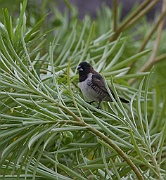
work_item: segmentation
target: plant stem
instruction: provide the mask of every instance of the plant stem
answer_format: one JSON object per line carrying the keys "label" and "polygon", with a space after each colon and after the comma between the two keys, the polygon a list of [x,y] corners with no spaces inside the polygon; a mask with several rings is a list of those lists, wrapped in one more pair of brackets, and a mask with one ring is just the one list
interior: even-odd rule
{"label": "plant stem", "polygon": [[122,32],[126,29],[130,27],[135,23],[153,7],[159,0],[153,0],[155,1],[148,0],[147,1],[143,1],[143,2],[132,14],[128,16],[128,18],[123,21],[119,27],[115,32],[115,33],[110,39],[110,41],[114,41],[120,34]]}
{"label": "plant stem", "polygon": [[118,17],[117,10],[118,4],[117,0],[113,0],[113,11],[114,17],[113,15],[114,18],[113,23],[114,21],[113,28],[113,29],[115,33],[117,29],[117,21]]}
{"label": "plant stem", "polygon": [[127,153],[123,153],[125,152],[121,150],[121,148],[111,141],[110,138],[109,138],[102,133],[96,129],[92,127],[89,125],[88,124],[88,129],[93,133],[102,139],[116,151],[126,162],[131,168],[135,173],[137,177],[139,180],[143,180],[143,176],[142,175],[139,171],[137,167],[135,165],[126,154]]}
{"label": "plant stem", "polygon": [[[146,64],[141,67],[138,71],[139,72],[144,72],[151,68],[155,63],[159,61],[159,59],[156,60],[155,56],[156,56],[158,50],[161,37],[161,36],[163,29],[164,22],[164,18],[166,14],[166,0],[163,0],[162,9],[162,14],[160,18],[157,32],[156,39],[154,43],[154,45],[152,53],[149,59]],[[131,84],[135,82],[137,80],[133,79],[132,79],[128,82]],[[165,58],[165,53],[163,57],[162,55],[162,60],[164,56]]]}
{"label": "plant stem", "polygon": [[155,32],[161,22],[162,21],[163,21],[164,16],[165,18],[166,12],[165,10],[164,12],[162,12],[158,20],[153,27],[146,38],[145,39],[141,47],[138,51],[139,52],[143,51],[146,45],[152,36]]}
{"label": "plant stem", "polygon": [[[142,45],[138,51],[138,53],[144,50],[147,44],[153,35],[156,31],[156,30],[159,26],[159,25],[164,18],[166,14],[166,11],[165,11],[163,12],[162,12],[158,20],[153,27],[146,38],[145,39]],[[150,69],[156,62],[156,57],[153,62],[146,67],[148,69]],[[135,65],[136,61],[132,63],[131,66],[130,71],[129,69],[129,73],[134,65]]]}
{"label": "plant stem", "polygon": [[[158,50],[160,41],[163,28],[164,23],[164,19],[162,17],[162,20],[161,20],[159,25],[158,28],[156,39],[155,41],[153,50],[151,56],[148,61],[139,71],[142,72],[149,70],[147,69],[152,65],[150,64],[154,64],[155,57]],[[163,0],[162,8],[162,12],[165,16],[166,12],[166,0]]]}
{"label": "plant stem", "polygon": [[161,61],[165,60],[166,56],[166,53],[163,54],[159,56],[154,58],[154,64]]}
{"label": "plant stem", "polygon": [[150,11],[153,6],[159,1],[157,0],[153,0],[155,1],[151,1],[145,8],[141,9],[141,10],[136,16],[132,16],[134,17],[124,26],[124,29],[126,29],[133,25],[135,23],[149,11]]}
{"label": "plant stem", "polygon": [[103,140],[115,150],[126,162],[134,172],[139,180],[143,180],[143,176],[142,175],[139,171],[138,169],[132,161],[128,157],[125,152],[121,150],[121,148],[111,141],[110,138],[109,138],[101,132],[91,126],[83,121],[71,111],[66,107],[62,105],[59,105],[60,109],[61,108],[69,114],[78,122],[80,122],[79,126],[83,126],[88,127],[86,128],[90,130],[89,131],[93,133],[97,136],[101,138]]}

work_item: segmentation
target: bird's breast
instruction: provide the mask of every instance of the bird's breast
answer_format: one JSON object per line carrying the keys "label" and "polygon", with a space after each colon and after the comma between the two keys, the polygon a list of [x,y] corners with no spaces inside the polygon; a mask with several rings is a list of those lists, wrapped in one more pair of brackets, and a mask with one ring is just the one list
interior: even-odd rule
{"label": "bird's breast", "polygon": [[81,90],[84,97],[86,99],[89,101],[90,100],[97,101],[102,100],[106,100],[106,102],[108,98],[109,99],[108,95],[104,92],[98,87],[94,85],[93,86],[92,79],[92,73],[89,73],[89,74],[86,80],[81,82],[80,81],[78,85]]}
{"label": "bird's breast", "polygon": [[90,85],[92,81],[92,73],[89,73],[88,78],[87,76],[86,80],[83,81],[78,83],[79,88],[80,88],[83,95],[85,99],[89,100],[87,101],[92,100],[97,101],[98,99],[97,100],[97,95],[96,93]]}

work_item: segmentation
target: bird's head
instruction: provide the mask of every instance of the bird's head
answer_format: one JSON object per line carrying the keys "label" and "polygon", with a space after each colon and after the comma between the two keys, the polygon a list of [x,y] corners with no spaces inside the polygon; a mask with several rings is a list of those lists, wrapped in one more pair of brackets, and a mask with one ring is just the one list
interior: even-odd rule
{"label": "bird's head", "polygon": [[79,73],[80,77],[82,75],[86,75],[90,73],[91,72],[93,68],[92,67],[89,63],[86,62],[82,62],[78,65],[77,69]]}

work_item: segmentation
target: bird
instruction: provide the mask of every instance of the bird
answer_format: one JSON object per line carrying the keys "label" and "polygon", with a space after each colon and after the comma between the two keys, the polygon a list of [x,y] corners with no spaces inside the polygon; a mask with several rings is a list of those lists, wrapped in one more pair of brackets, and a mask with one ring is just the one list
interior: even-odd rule
{"label": "bird", "polygon": [[[82,62],[78,65],[77,69],[79,74],[79,81],[78,86],[80,89],[85,99],[89,100],[89,102],[87,103],[91,104],[94,102],[98,102],[98,105],[97,107],[99,110],[101,102],[104,101],[110,102],[113,101],[109,94],[105,85],[103,77],[96,71],[94,69],[88,62]],[[129,101],[120,97],[119,96],[120,101],[124,103],[129,103]],[[110,87],[109,85],[108,87],[113,97],[115,98],[115,96],[113,92]]]}

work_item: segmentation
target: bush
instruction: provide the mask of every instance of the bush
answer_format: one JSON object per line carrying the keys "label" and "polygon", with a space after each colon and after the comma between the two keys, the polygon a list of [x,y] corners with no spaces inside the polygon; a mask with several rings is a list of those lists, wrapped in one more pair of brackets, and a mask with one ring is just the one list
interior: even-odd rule
{"label": "bush", "polygon": [[[161,88],[165,83],[160,76],[164,77],[165,73],[157,72],[165,56],[164,51],[157,43],[157,48],[153,49],[155,34],[158,40],[161,35],[164,44],[165,30],[161,31],[161,25],[156,33],[157,26],[147,22],[143,16],[135,27],[137,31],[133,31],[133,24],[137,22],[126,21],[139,10],[134,9],[124,21],[125,27],[115,24],[107,24],[112,21],[116,22],[115,6],[113,12],[107,7],[103,7],[102,11],[98,13],[98,17],[94,23],[88,15],[82,22],[77,19],[77,10],[71,5],[71,15],[69,20],[67,11],[62,15],[57,9],[53,9],[53,15],[49,20],[59,24],[54,28],[54,23],[49,28],[43,27],[46,15],[32,25],[27,19],[26,11],[27,1],[23,1],[21,8],[20,16],[16,19],[9,16],[8,11],[4,9],[4,23],[0,23],[0,49],[1,53],[0,70],[0,142],[1,156],[0,163],[1,167],[0,172],[2,178],[23,179],[35,179],[39,178],[54,179],[133,179],[149,179],[166,177],[165,165],[166,108],[165,95]],[[118,98],[111,103],[102,103],[102,108],[98,109],[84,101],[77,86],[78,78],[76,67],[80,61],[89,61],[97,71],[101,72],[117,97],[122,96],[129,100],[131,104],[122,104]],[[155,28],[149,37],[146,32]],[[163,19],[163,11],[159,17],[161,23]],[[29,14],[29,19],[33,19],[33,14]],[[159,62],[155,67],[151,69],[155,62]],[[157,84],[159,79],[162,84]]]}

